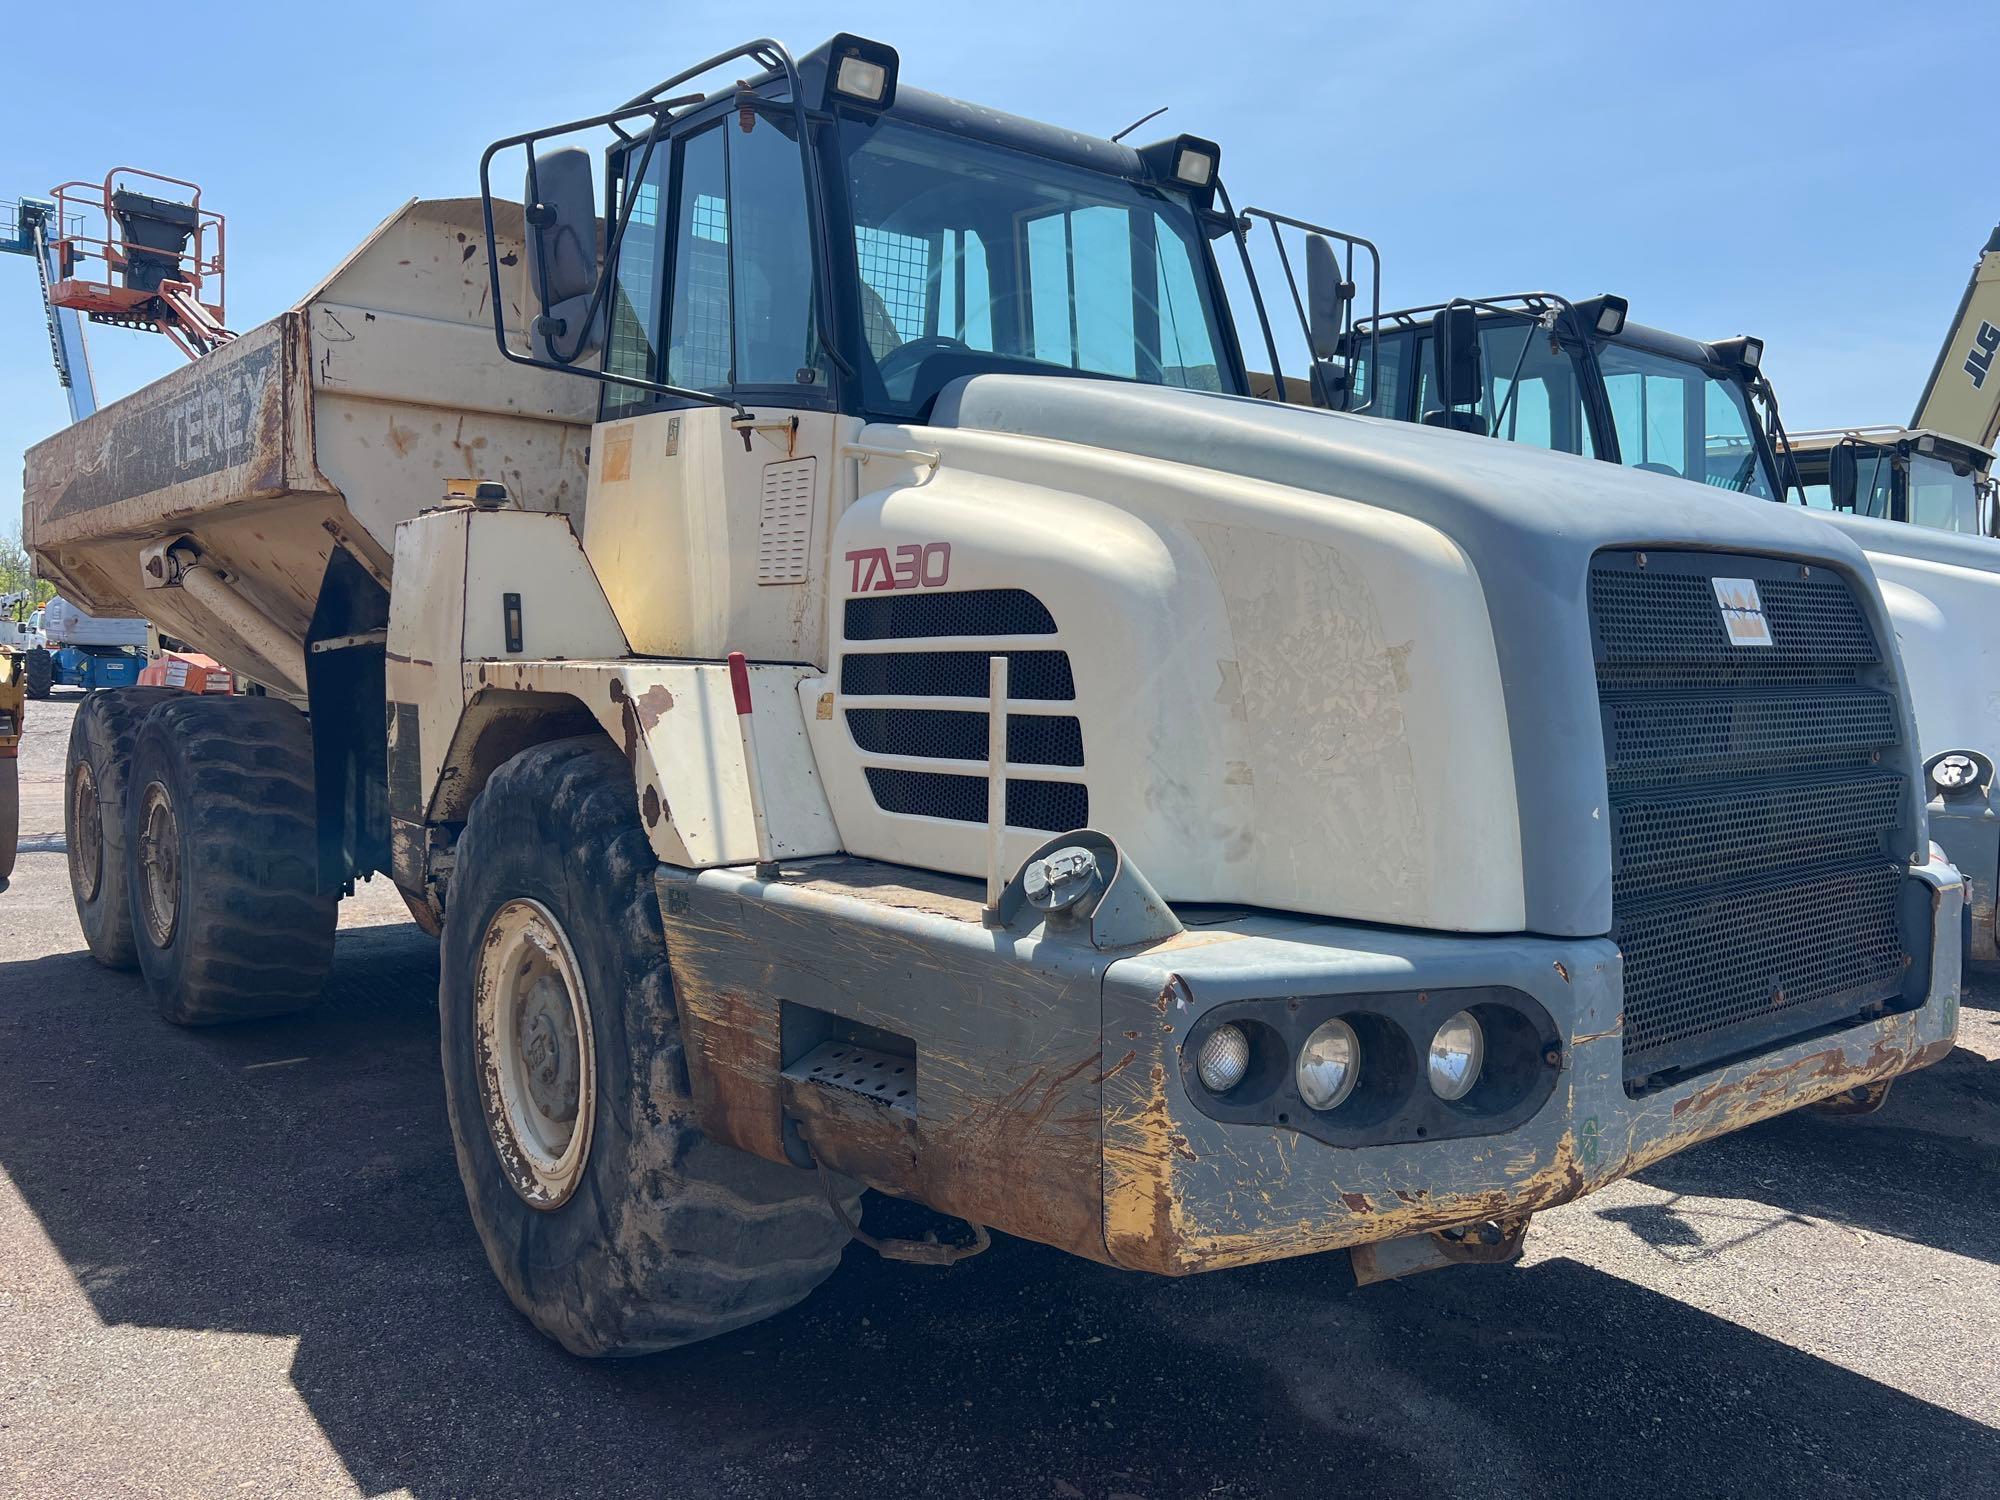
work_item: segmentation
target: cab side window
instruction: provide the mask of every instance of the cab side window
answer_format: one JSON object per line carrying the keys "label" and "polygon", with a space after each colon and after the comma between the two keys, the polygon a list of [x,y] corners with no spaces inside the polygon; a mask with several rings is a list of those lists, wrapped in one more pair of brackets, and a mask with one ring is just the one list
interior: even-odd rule
{"label": "cab side window", "polygon": [[718,124],[680,144],[671,268],[672,287],[667,345],[667,383],[695,389],[718,390],[730,385],[730,244],[724,130]]}
{"label": "cab side window", "polygon": [[[609,211],[613,222],[630,198],[630,211],[615,272],[604,368],[608,373],[653,379],[656,371],[659,291],[665,260],[665,239],[661,232],[661,204],[671,152],[656,147],[641,177],[621,176],[616,179]],[[608,421],[643,411],[653,398],[639,387],[606,385],[601,416]],[[625,171],[637,175],[642,153],[634,151],[626,160]]]}
{"label": "cab side window", "polygon": [[757,116],[747,135],[730,119],[682,139],[676,149],[664,378],[668,384],[717,392],[745,386],[820,386],[826,380],[814,329],[811,236],[801,154],[795,141],[769,117]]}

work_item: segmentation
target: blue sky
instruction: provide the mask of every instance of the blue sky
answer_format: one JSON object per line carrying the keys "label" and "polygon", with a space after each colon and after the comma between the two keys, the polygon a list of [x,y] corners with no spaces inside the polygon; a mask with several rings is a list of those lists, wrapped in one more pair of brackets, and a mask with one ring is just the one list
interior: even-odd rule
{"label": "blue sky", "polygon": [[[473,193],[478,154],[494,137],[607,108],[757,27],[801,51],[843,28],[891,42],[911,83],[1082,130],[1107,134],[1164,103],[1172,108],[1140,137],[1184,131],[1218,138],[1235,199],[1364,233],[1383,247],[1385,307],[1541,286],[1574,296],[1620,291],[1636,320],[1702,337],[1757,333],[1792,427],[1907,419],[1979,247],[2000,215],[2000,141],[1990,69],[2000,37],[2000,5],[1883,7],[1848,4],[1634,4],[1302,3],[1289,6],[1012,0],[1005,6],[762,3],[756,6],[355,3],[290,7],[181,0],[165,24],[158,6],[94,0],[86,28],[63,6],[13,4],[0,27],[14,85],[0,95],[0,199],[128,163],[198,180],[229,220],[231,323],[245,329],[282,310],[403,198]],[[18,476],[16,454],[69,419],[48,359],[31,263],[0,257],[0,464]],[[162,338],[94,328],[90,334],[102,400],[128,392],[181,360]],[[195,61],[176,70],[174,45],[152,42],[153,70],[112,40],[100,66],[79,49],[83,34],[159,38],[164,23]],[[0,533],[18,531],[17,481],[0,483]]]}

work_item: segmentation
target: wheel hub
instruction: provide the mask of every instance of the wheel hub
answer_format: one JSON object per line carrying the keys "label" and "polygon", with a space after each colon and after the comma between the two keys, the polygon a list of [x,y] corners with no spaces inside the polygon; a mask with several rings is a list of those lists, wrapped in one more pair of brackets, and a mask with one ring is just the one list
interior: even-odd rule
{"label": "wheel hub", "polygon": [[95,901],[101,887],[104,854],[103,845],[102,810],[93,772],[88,760],[79,760],[72,772],[69,796],[74,845],[71,849],[71,863],[79,898],[85,902]]}
{"label": "wheel hub", "polygon": [[539,902],[521,897],[503,904],[490,918],[480,943],[474,995],[476,1062],[484,1116],[499,1160],[515,1192],[536,1209],[556,1209],[574,1193],[587,1163],[593,1125],[596,1078],[588,995],[572,949],[555,916]]}
{"label": "wheel hub", "polygon": [[141,878],[141,904],[147,931],[155,946],[164,949],[171,945],[177,928],[181,879],[177,822],[170,795],[162,783],[153,781],[143,791],[138,829],[138,860]]}

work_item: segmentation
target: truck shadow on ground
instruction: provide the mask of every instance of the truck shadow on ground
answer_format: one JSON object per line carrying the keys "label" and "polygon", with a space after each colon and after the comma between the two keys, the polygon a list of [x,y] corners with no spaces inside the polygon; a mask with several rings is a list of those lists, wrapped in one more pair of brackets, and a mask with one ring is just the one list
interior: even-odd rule
{"label": "truck shadow on ground", "polygon": [[[1992,1193],[1968,1190],[1968,1185],[2000,1181],[2000,1065],[1961,1045],[1939,1064],[1896,1081],[1881,1110],[1862,1117],[1834,1117],[1803,1110],[1715,1141],[1642,1170],[1636,1180],[1678,1195],[1745,1200],[1870,1233],[1895,1237],[1991,1263],[2000,1263],[2000,1232]],[[1670,1205],[1602,1211],[1666,1253],[1680,1252],[1701,1239]],[[1996,1018],[1990,999],[1966,1002],[1965,1017]]]}
{"label": "truck shadow on ground", "polygon": [[[626,1364],[579,1363],[540,1339],[505,1304],[467,1222],[444,1120],[435,1056],[435,948],[411,928],[343,931],[328,1001],[313,1015],[226,1031],[180,1032],[154,1019],[138,984],[73,954],[0,966],[0,1048],[16,1085],[0,1090],[0,1160],[106,1323],[294,1337],[294,1387],[362,1490],[436,1494],[577,1493],[1162,1496],[1500,1490],[1589,1496],[1658,1475],[1677,1493],[1794,1492],[1804,1474],[1824,1493],[1977,1491],[2000,1452],[1990,1429],[1631,1283],[1560,1258],[1522,1269],[1466,1268],[1356,1292],[1341,1257],[1316,1258],[1172,1282],[1113,1272],[1013,1239],[948,1272],[888,1266],[853,1248],[835,1279],[799,1310],[700,1347]],[[1689,1172],[1708,1185],[1745,1169],[1726,1156]]]}

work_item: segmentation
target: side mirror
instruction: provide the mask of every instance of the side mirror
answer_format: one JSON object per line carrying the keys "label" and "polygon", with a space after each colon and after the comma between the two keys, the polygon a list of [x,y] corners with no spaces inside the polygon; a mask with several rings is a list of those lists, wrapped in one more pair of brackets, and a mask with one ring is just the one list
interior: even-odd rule
{"label": "side mirror", "polygon": [[1480,400],[1481,384],[1477,312],[1471,305],[1453,304],[1438,312],[1433,319],[1433,342],[1437,367],[1437,401],[1447,410],[1476,404]]}
{"label": "side mirror", "polygon": [[1832,507],[1836,510],[1852,512],[1856,509],[1858,490],[1858,461],[1855,446],[1851,443],[1840,443],[1829,454],[1829,496]]}
{"label": "side mirror", "polygon": [[1330,241],[1324,235],[1310,234],[1306,240],[1308,331],[1312,356],[1316,362],[1332,361],[1340,352],[1341,337],[1355,289],[1352,283],[1343,280],[1337,255]]}
{"label": "side mirror", "polygon": [[582,148],[569,147],[534,157],[523,202],[526,225],[525,266],[529,295],[536,311],[531,326],[531,349],[537,358],[568,364],[599,348],[601,319],[589,320],[590,303],[598,281],[598,236],[592,155]]}

